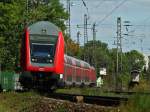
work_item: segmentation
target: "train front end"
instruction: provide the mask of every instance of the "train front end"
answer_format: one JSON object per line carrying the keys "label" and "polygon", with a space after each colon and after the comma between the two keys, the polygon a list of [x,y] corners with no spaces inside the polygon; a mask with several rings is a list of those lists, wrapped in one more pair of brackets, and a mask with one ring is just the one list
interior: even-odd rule
{"label": "train front end", "polygon": [[27,88],[31,87],[42,86],[43,89],[45,87],[50,88],[57,84],[57,80],[59,76],[59,74],[63,74],[64,70],[64,39],[62,33],[59,29],[58,27],[51,23],[46,21],[41,21],[31,25],[25,29],[25,33],[23,37],[21,52],[21,58],[22,74],[20,78],[20,80],[23,86]]}

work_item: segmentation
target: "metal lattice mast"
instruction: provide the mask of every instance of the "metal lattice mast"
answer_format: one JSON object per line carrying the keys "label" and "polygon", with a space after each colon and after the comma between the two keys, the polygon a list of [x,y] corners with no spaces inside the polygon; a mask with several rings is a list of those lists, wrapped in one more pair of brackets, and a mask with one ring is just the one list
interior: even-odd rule
{"label": "metal lattice mast", "polygon": [[94,61],[95,57],[95,53],[94,53],[96,45],[95,46],[96,42],[95,44],[96,38],[96,23],[93,23],[92,32],[93,30],[93,53],[92,57],[93,55],[92,59],[92,63],[95,67],[95,59]]}
{"label": "metal lattice mast", "polygon": [[67,0],[67,11],[69,15],[67,22],[66,21],[67,27],[68,27],[66,32],[71,39],[71,25],[70,16],[71,14],[70,13],[71,5],[70,0]]}
{"label": "metal lattice mast", "polygon": [[78,31],[77,34],[77,44],[80,45],[80,38],[79,40],[80,36],[80,31]]}
{"label": "metal lattice mast", "polygon": [[[84,14],[84,51],[85,51],[85,45],[88,41],[88,37],[87,28],[88,30],[87,25],[87,21],[88,17],[87,19],[87,14]],[[85,53],[84,54],[84,60],[86,60],[86,58],[87,57],[87,63],[89,60],[89,58],[88,60],[89,56],[86,56],[85,57]]]}
{"label": "metal lattice mast", "polygon": [[95,48],[96,35],[96,25],[97,24],[93,23],[93,28],[92,26],[93,34],[93,48]]}
{"label": "metal lattice mast", "polygon": [[121,29],[122,31],[121,26],[121,17],[118,17],[117,22],[117,34],[118,42],[119,50],[118,48],[119,56],[119,69],[118,67],[120,73],[122,70],[122,33]]}
{"label": "metal lattice mast", "polygon": [[86,42],[87,44],[88,40],[88,37],[87,28],[88,30],[87,25],[87,18],[88,20],[87,15],[86,13],[84,16],[84,46]]}
{"label": "metal lattice mast", "polygon": [[120,74],[121,74],[122,68],[122,40],[121,25],[121,17],[118,17],[117,20],[117,54],[116,59],[117,57],[116,62],[116,89],[121,89],[121,81],[122,80],[118,79]]}

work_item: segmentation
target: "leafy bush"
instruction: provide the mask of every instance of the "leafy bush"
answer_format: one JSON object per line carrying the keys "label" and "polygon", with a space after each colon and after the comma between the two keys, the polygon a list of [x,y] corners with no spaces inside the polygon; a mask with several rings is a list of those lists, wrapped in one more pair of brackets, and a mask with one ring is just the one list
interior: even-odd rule
{"label": "leafy bush", "polygon": [[129,99],[127,106],[126,104],[126,106],[122,106],[121,108],[121,112],[149,112],[150,108],[150,96],[146,95],[141,95],[137,94],[133,96]]}

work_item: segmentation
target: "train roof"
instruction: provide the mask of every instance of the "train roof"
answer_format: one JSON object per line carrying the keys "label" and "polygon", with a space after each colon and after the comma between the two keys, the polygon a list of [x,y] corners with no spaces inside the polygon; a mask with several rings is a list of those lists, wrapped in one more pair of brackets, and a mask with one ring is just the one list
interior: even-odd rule
{"label": "train roof", "polygon": [[39,34],[40,35],[44,33],[44,34],[49,35],[53,35],[58,36],[58,33],[60,30],[57,26],[52,23],[48,21],[40,21],[35,23],[34,23],[28,27],[29,32],[30,34],[34,34],[38,35]]}
{"label": "train roof", "polygon": [[64,55],[65,61],[65,63],[76,66],[86,68],[90,68],[94,69],[94,67],[90,66],[90,64],[86,62],[79,59],[77,59],[73,57],[66,55]]}

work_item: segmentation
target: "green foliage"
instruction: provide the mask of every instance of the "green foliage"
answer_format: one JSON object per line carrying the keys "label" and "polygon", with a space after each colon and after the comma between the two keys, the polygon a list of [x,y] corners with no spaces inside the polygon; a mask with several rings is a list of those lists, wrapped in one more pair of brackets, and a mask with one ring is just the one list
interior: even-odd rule
{"label": "green foliage", "polygon": [[121,108],[121,112],[149,112],[150,106],[149,108],[150,101],[150,97],[147,95],[142,95],[136,94],[138,95],[134,95],[131,99],[130,97],[128,104],[126,106],[122,106]]}
{"label": "green foliage", "polygon": [[[93,44],[93,41],[89,41],[89,42],[85,44],[85,47],[81,47],[80,50],[79,54],[78,56],[82,59],[86,58],[84,59],[95,67],[97,72],[97,76],[99,76],[99,68],[102,67],[106,67],[107,71],[108,74],[112,74],[116,72],[116,57],[117,50],[115,49],[108,49],[108,45],[105,43],[100,42],[102,41],[95,41]],[[142,70],[142,68],[145,62],[144,63],[144,58],[142,54],[135,50],[125,53],[122,53],[122,70],[121,74],[123,75],[130,74],[131,70],[136,68]],[[120,56],[120,53],[119,54]]]}
{"label": "green foliage", "polygon": [[111,61],[109,55],[108,45],[105,43],[100,42],[102,41],[95,41],[93,44],[93,41],[89,41],[89,42],[85,44],[85,48],[84,48],[82,53],[81,56],[83,60],[85,58],[86,61],[90,63],[94,66],[95,66],[97,73],[98,75],[100,67],[104,67],[109,68],[110,63]]}
{"label": "green foliage", "polygon": [[25,110],[28,109],[29,109],[39,102],[40,96],[38,94],[31,92],[21,93],[8,92],[4,93],[0,93],[0,100],[1,98],[0,105],[0,112],[21,112],[23,111],[30,112]]}
{"label": "green foliage", "polygon": [[[99,71],[101,67],[106,67],[107,73],[108,74],[107,79],[105,77],[105,82],[104,87],[105,85],[107,89],[113,89],[113,87],[115,84],[115,79],[116,73],[117,55],[117,48],[109,49],[107,44],[100,41],[95,41],[93,44],[93,41],[89,41],[89,42],[85,44],[85,47],[81,47],[79,51],[81,51],[83,52],[79,52],[79,54],[78,56],[82,59],[84,59],[96,68],[97,77],[99,77]],[[126,89],[128,88],[127,86],[129,82],[130,78],[130,74],[132,69],[138,69],[142,71],[143,69],[144,63],[145,65],[144,57],[142,54],[135,50],[132,50],[132,51],[124,53],[122,53],[122,70],[120,70],[121,68],[120,61],[119,63],[119,75],[118,80],[120,80],[120,84],[122,84],[125,90],[126,87]],[[119,56],[121,55],[119,52]],[[120,60],[120,56],[119,59]]]}
{"label": "green foliage", "polygon": [[89,95],[98,96],[116,96],[118,95],[114,93],[104,92],[102,88],[91,88],[87,87],[89,88],[85,87],[83,88],[79,88],[75,87],[77,88],[69,88],[61,89],[57,89],[56,93],[60,93],[75,94]]}
{"label": "green foliage", "polygon": [[77,44],[69,38],[65,39],[66,43],[65,41],[65,46],[66,50],[65,48],[65,53],[70,56],[74,56],[74,57],[78,55],[81,49],[80,48],[78,44]]}
{"label": "green foliage", "polygon": [[26,7],[26,0],[12,0],[13,1],[9,4],[6,4],[0,3],[0,15],[1,13],[0,20],[0,64],[2,65],[2,69],[5,70],[15,70],[19,62],[20,48],[20,42],[24,29],[25,25],[30,24],[37,21],[42,20],[50,21],[57,25],[64,31],[66,27],[65,28],[64,21],[67,19],[68,15],[64,10],[63,6],[59,2],[59,0],[51,0],[48,2],[43,3],[41,0],[38,0],[37,4],[36,2],[35,4],[34,0],[30,0],[32,4],[29,5],[33,6],[28,8],[28,12],[27,14]]}
{"label": "green foliage", "polygon": [[126,60],[128,64],[129,68],[130,69],[134,69],[134,68],[138,69],[142,69],[143,66],[145,62],[144,60],[144,56],[142,54],[135,50],[132,50],[132,51],[125,53],[125,54],[127,58]]}

